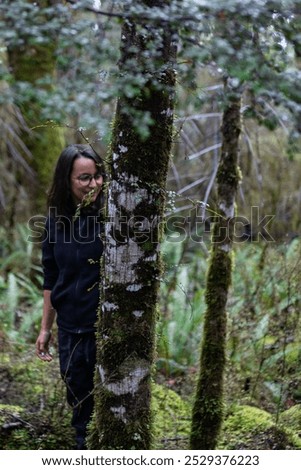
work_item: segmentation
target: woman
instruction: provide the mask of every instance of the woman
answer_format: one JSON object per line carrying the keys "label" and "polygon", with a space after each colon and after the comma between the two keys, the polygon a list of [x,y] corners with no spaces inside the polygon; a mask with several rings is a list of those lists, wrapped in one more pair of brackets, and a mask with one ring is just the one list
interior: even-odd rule
{"label": "woman", "polygon": [[72,424],[76,432],[77,449],[85,449],[86,430],[93,408],[93,379],[96,354],[95,327],[99,297],[98,283],[99,279],[99,260],[104,249],[100,237],[102,228],[101,213],[103,195],[101,190],[105,175],[103,163],[100,157],[88,145],[70,145],[62,151],[57,163],[48,199],[49,213],[45,228],[45,233],[42,250],[42,260],[44,272],[44,306],[40,332],[36,342],[36,354],[42,361],[51,361],[52,357],[49,351],[49,344],[52,326],[56,317],[58,328],[58,336],[60,371],[67,388],[67,399],[73,410]]}

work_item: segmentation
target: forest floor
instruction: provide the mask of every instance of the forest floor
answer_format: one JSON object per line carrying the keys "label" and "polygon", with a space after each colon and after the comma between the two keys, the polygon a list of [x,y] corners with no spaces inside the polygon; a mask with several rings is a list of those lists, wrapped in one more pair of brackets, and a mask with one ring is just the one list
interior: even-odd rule
{"label": "forest floor", "polygon": [[[38,361],[34,354],[34,345],[27,348],[15,348],[14,352],[3,347],[0,356],[0,449],[72,449],[74,440],[73,432],[70,426],[71,411],[66,404],[64,386],[60,378],[57,359],[48,364]],[[262,397],[262,403],[248,400],[247,396],[238,398],[238,390],[233,386],[231,391],[232,397],[229,401],[229,392],[225,409],[225,419],[218,446],[219,449],[255,449],[259,450],[284,449],[301,449],[301,405],[296,404],[277,416],[273,410],[267,411],[267,397]],[[154,433],[154,449],[189,449],[189,438],[191,415],[197,373],[196,369],[189,368],[184,375],[168,376],[161,371],[157,373],[153,390]]]}

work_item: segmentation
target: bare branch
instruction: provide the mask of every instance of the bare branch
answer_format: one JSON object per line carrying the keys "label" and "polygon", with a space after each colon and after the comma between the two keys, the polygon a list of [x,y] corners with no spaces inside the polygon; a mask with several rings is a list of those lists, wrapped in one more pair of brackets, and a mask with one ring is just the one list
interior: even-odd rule
{"label": "bare branch", "polygon": [[222,117],[222,113],[214,112],[210,113],[207,113],[197,114],[176,119],[175,122],[189,121],[194,120],[204,119],[211,118],[216,118],[216,117],[220,118]]}
{"label": "bare branch", "polygon": [[179,195],[196,186],[200,184],[209,179],[208,176],[205,176],[187,185],[178,191],[177,192]]}
{"label": "bare branch", "polygon": [[171,164],[171,168],[174,175],[174,176],[178,189],[180,188],[180,176],[177,170],[176,166],[172,160]]}
{"label": "bare branch", "polygon": [[201,156],[213,150],[215,150],[221,148],[222,144],[221,143],[217,143],[202,150],[196,153],[189,156],[188,159],[188,160],[192,160]]}

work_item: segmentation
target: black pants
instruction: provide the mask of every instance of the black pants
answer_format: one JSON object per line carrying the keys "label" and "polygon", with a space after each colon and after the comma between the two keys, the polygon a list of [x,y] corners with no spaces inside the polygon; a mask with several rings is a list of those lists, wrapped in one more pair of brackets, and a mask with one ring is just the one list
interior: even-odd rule
{"label": "black pants", "polygon": [[71,423],[76,432],[77,449],[86,449],[85,441],[87,430],[87,425],[91,417],[94,402],[92,393],[94,385],[93,381],[96,358],[96,342],[94,333],[74,334],[59,329],[58,334],[59,349],[60,371],[67,388],[67,400],[73,411],[73,415]]}

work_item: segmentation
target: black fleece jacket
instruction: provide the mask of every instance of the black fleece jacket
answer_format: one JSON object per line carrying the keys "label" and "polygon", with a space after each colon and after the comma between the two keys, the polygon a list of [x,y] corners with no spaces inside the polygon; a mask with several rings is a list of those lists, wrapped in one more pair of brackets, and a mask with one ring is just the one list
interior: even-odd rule
{"label": "black fleece jacket", "polygon": [[43,289],[51,291],[51,298],[52,306],[57,310],[57,323],[59,328],[72,333],[84,333],[94,331],[99,301],[99,261],[103,251],[103,246],[100,236],[102,227],[97,214],[83,214],[74,221],[70,218],[65,217],[60,220],[50,217],[46,220],[45,233],[42,248],[42,261],[44,273],[44,280]]}

